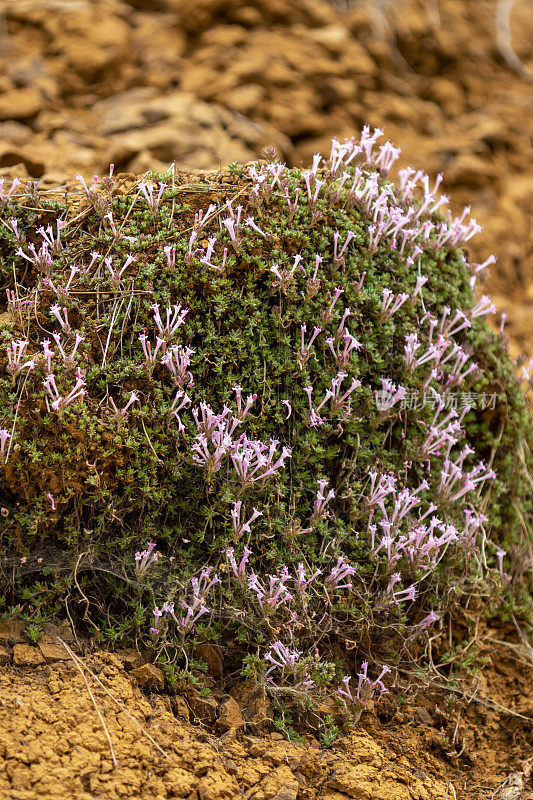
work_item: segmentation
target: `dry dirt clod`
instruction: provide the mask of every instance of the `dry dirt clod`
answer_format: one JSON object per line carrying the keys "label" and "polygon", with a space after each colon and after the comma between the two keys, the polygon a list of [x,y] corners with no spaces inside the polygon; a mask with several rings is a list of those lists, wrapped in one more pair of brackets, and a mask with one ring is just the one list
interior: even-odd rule
{"label": "dry dirt clod", "polygon": [[297,800],[299,790],[297,785],[295,786],[285,786],[280,789],[271,800]]}
{"label": "dry dirt clod", "polygon": [[220,731],[239,730],[244,727],[244,722],[240,708],[234,697],[230,697],[220,704],[218,712],[217,727]]}
{"label": "dry dirt clod", "polygon": [[250,681],[244,681],[231,689],[230,694],[237,702],[240,708],[247,729],[258,730],[266,726],[272,719],[272,708],[264,689],[256,685]]}
{"label": "dry dirt clod", "polygon": [[47,664],[53,663],[59,661],[67,661],[70,657],[63,647],[60,645],[44,641],[40,641],[38,647],[41,654]]}
{"label": "dry dirt clod", "polygon": [[[521,761],[511,735],[490,746],[488,737],[506,736],[506,726],[498,723],[498,713],[488,710],[477,730],[476,761],[453,765],[438,752],[432,754],[425,748],[423,734],[407,724],[380,726],[376,719],[360,725],[351,735],[342,737],[328,750],[287,741],[280,734],[235,736],[234,728],[216,739],[204,726],[199,729],[176,719],[176,710],[184,698],[153,695],[154,704],[147,703],[131,673],[126,673],[119,657],[98,653],[90,658],[91,669],[115,697],[119,697],[143,728],[142,732],[88,673],[87,678],[116,753],[118,767],[113,770],[105,733],[79,670],[66,672],[65,665],[52,664],[21,671],[8,666],[0,670],[0,798],[31,800],[40,796],[49,800],[90,800],[101,796],[169,800],[174,797],[214,800],[276,800],[454,800],[448,786],[467,786],[457,800],[490,800],[500,783],[501,790],[521,789],[522,794],[494,795],[494,800],[528,800],[530,763]],[[507,784],[501,787],[501,777],[515,764],[522,764],[521,772],[513,771]],[[164,747],[168,757],[162,758],[154,742]],[[481,795],[479,785],[493,786]],[[499,680],[500,673],[490,673],[491,681]],[[469,712],[475,720],[475,706]],[[249,696],[240,685],[240,694]]]}
{"label": "dry dirt clod", "polygon": [[131,671],[132,676],[140,687],[145,688],[152,688],[161,691],[164,689],[165,682],[163,672],[159,668],[152,664],[145,664]]}
{"label": "dry dirt clod", "polygon": [[4,644],[10,644],[21,643],[25,641],[25,638],[23,632],[26,626],[26,622],[0,622],[0,643]]}
{"label": "dry dirt clod", "polygon": [[133,648],[126,648],[126,649],[117,651],[117,654],[123,663],[126,670],[129,671],[138,667],[142,666],[142,656]]}
{"label": "dry dirt clod", "polygon": [[189,710],[186,702],[184,698],[179,695],[172,698],[171,703],[172,711],[176,717],[183,721],[188,722],[190,717]]}
{"label": "dry dirt clod", "polygon": [[15,666],[24,667],[33,667],[41,665],[45,663],[45,660],[39,649],[25,644],[16,644],[13,649],[13,662]]}
{"label": "dry dirt clod", "polygon": [[193,720],[204,723],[213,723],[217,717],[218,705],[217,701],[210,697],[203,697],[197,693],[193,693],[187,698],[189,707],[192,714]]}
{"label": "dry dirt clod", "polygon": [[531,782],[533,762],[533,757],[526,760],[522,766],[522,770],[511,772],[503,783],[494,794],[494,800],[529,800],[533,795],[533,786]]}

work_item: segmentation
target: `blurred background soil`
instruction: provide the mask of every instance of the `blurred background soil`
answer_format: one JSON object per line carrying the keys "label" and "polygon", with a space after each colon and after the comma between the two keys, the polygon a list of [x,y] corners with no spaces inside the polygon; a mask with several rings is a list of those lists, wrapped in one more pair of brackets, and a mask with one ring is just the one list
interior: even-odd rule
{"label": "blurred background soil", "polygon": [[533,3],[529,0],[512,0],[510,40],[516,56],[516,70],[506,62],[499,47],[503,28],[497,17],[498,0],[192,0],[4,0],[0,4],[0,174],[73,180],[75,173],[102,173],[112,161],[118,171],[140,172],[166,168],[175,160],[178,167],[208,169],[258,157],[265,145],[274,144],[282,158],[292,165],[307,164],[316,151],[328,152],[330,138],[356,135],[363,124],[383,127],[387,136],[403,148],[403,162],[445,175],[444,190],[450,194],[453,211],[468,204],[485,229],[469,246],[471,260],[481,263],[492,252],[499,258],[487,285],[500,311],[506,311],[513,355],[522,351],[533,356],[533,169],[532,165],[533,73]]}

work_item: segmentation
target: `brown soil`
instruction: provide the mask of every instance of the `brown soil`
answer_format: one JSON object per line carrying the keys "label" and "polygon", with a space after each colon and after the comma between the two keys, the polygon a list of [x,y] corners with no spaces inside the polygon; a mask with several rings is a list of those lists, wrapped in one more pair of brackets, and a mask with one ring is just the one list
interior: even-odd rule
{"label": "brown soil", "polygon": [[[405,160],[434,174],[443,171],[454,209],[469,203],[486,230],[472,244],[470,257],[481,262],[493,251],[500,258],[488,284],[499,308],[509,313],[508,329],[515,349],[533,355],[533,260],[532,83],[507,66],[498,49],[495,16],[497,0],[342,0],[335,3],[322,0],[131,0],[3,0],[0,19],[0,172],[73,178],[74,173],[102,172],[112,160],[120,170],[137,171],[166,167],[174,160],[182,167],[208,168],[256,157],[265,145],[273,143],[290,163],[308,162],[314,151],[327,149],[331,137],[354,135],[364,123],[384,127],[387,136],[402,146]],[[515,0],[511,19],[512,43],[527,72],[533,75],[533,9],[530,0]]]}
{"label": "brown soil", "polygon": [[[387,136],[402,146],[406,161],[433,174],[443,171],[454,209],[469,203],[485,230],[470,247],[470,258],[482,262],[492,251],[500,257],[487,286],[500,309],[509,313],[508,329],[514,352],[533,354],[533,259],[532,84],[509,68],[496,48],[495,0],[408,0],[328,3],[324,0],[43,0],[4,0],[0,9],[0,174],[73,181],[75,173],[103,172],[112,160],[122,172],[166,168],[173,160],[182,168],[208,169],[257,157],[265,145],[274,143],[283,158],[294,165],[308,161],[314,152],[327,149],[330,138],[353,135],[365,123],[384,127]],[[220,687],[209,698],[138,689],[144,679],[131,658],[99,654],[84,659],[106,688],[153,738],[152,742],[88,673],[86,684],[74,662],[52,640],[37,649],[7,636],[0,656],[0,798],[58,800],[100,798],[252,798],[256,800],[416,800],[531,800],[531,724],[533,709],[531,656],[515,637],[495,631],[485,643],[490,665],[465,689],[469,704],[454,690],[431,690],[412,704],[399,705],[395,696],[364,716],[355,730],[324,750],[311,735],[305,745],[288,742],[251,717],[242,730],[243,701],[236,711]],[[526,68],[533,69],[533,10],[530,0],[515,0],[512,22],[513,45]],[[90,687],[118,759],[114,768],[104,728],[89,694]],[[439,19],[425,11],[438,6]]]}
{"label": "brown soil", "polygon": [[[258,800],[445,800],[453,798],[460,800],[532,800],[530,732],[533,701],[530,679],[533,675],[519,648],[501,649],[494,658],[494,668],[468,687],[476,700],[467,705],[452,694],[426,693],[424,700],[400,709],[396,701],[383,705],[378,714],[366,713],[355,730],[337,739],[330,749],[321,748],[317,740],[309,735],[305,744],[286,741],[280,734],[257,731],[257,723],[243,727],[238,705],[227,720],[220,711],[231,697],[215,690],[207,700],[198,694],[141,693],[134,676],[144,684],[143,668],[126,673],[132,657],[98,653],[84,659],[86,683],[80,667],[57,645],[41,645],[41,650],[19,643],[14,651],[14,662],[34,666],[5,666],[0,673],[0,797],[15,800],[78,800],[122,798],[152,800],[175,797],[203,800],[250,798]],[[207,711],[212,705],[220,719]],[[42,652],[51,663],[44,666]],[[220,724],[228,730],[220,736]]]}

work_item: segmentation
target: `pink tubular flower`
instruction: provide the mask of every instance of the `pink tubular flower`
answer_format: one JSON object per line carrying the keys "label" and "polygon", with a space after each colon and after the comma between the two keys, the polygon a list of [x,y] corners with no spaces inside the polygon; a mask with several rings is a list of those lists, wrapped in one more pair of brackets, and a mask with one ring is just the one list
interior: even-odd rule
{"label": "pink tubular flower", "polygon": [[357,674],[358,680],[358,684],[356,689],[352,690],[350,686],[351,676],[344,676],[342,681],[344,688],[339,687],[337,691],[338,695],[345,698],[353,704],[358,709],[362,710],[368,701],[375,693],[378,687],[380,696],[388,691],[383,683],[383,677],[391,671],[389,666],[384,665],[378,678],[373,681],[368,677],[368,661],[363,661],[361,665],[361,672]]}
{"label": "pink tubular flower", "polygon": [[355,235],[353,231],[349,231],[343,245],[339,250],[338,243],[340,236],[339,232],[337,230],[334,234],[334,245],[333,262],[335,267],[339,267],[344,261],[344,254],[348,246],[354,237]]}
{"label": "pink tubular flower", "polygon": [[145,358],[145,363],[152,371],[157,361],[157,355],[160,347],[164,345],[165,341],[159,337],[156,337],[156,347],[152,353],[151,343],[146,339],[148,339],[147,335],[143,333],[138,336],[138,338],[141,344]]}
{"label": "pink tubular flower", "polygon": [[387,175],[393,165],[401,155],[401,150],[393,145],[390,140],[379,146],[379,155],[374,158],[374,163],[380,170],[383,175]]}
{"label": "pink tubular flower", "polygon": [[409,293],[401,293],[395,296],[391,290],[386,287],[383,291],[383,297],[381,309],[381,316],[382,320],[390,319],[394,314],[409,298]]}
{"label": "pink tubular flower", "polygon": [[277,666],[283,670],[292,668],[296,663],[302,654],[301,652],[289,650],[280,640],[269,646],[269,650],[265,656],[265,660],[274,665],[267,671],[267,675],[271,673]]}
{"label": "pink tubular flower", "polygon": [[116,182],[116,179],[113,174],[114,172],[114,164],[109,164],[109,174],[101,179],[102,184],[107,191],[111,193]]}
{"label": "pink tubular flower", "polygon": [[330,574],[326,577],[325,582],[336,590],[352,588],[352,582],[343,583],[347,578],[355,574],[356,570],[346,562],[343,556],[339,556],[336,566],[332,568]]}
{"label": "pink tubular flower", "polygon": [[248,588],[256,594],[257,600],[261,607],[276,608],[292,600],[292,596],[284,584],[291,578],[286,569],[282,567],[280,575],[270,575],[268,588],[264,586],[257,575],[253,572],[248,579]]}
{"label": "pink tubular flower", "polygon": [[159,192],[156,198],[154,195],[154,186],[151,184],[147,184],[143,182],[138,183],[138,188],[142,193],[151,211],[155,213],[158,209],[164,192],[167,187],[167,184],[160,182],[159,185]]}
{"label": "pink tubular flower", "polygon": [[317,411],[313,408],[311,396],[313,391],[313,386],[308,386],[303,388],[308,397],[309,407],[309,424],[313,427],[318,427],[324,425],[324,420],[318,415]]}
{"label": "pink tubular flower", "polygon": [[411,602],[415,600],[417,592],[415,584],[413,584],[407,588],[393,593],[392,596],[393,600],[396,605],[399,605],[400,603],[409,601]]}
{"label": "pink tubular flower", "polygon": [[432,610],[432,611],[417,624],[422,627],[429,627],[440,619],[440,616]]}
{"label": "pink tubular flower", "polygon": [[129,399],[125,405],[122,409],[118,409],[113,399],[114,398],[109,397],[109,402],[113,409],[114,413],[117,417],[124,417],[130,407],[134,402],[138,402],[139,398],[137,394],[133,391],[132,391]]}
{"label": "pink tubular flower", "polygon": [[51,372],[42,383],[52,399],[51,408],[55,411],[61,410],[76,399],[85,395],[86,391],[85,387],[86,383],[82,376],[78,367],[77,379],[75,385],[68,395],[64,397],[60,395],[55,381],[55,377]]}
{"label": "pink tubular flower", "polygon": [[375,395],[376,407],[381,414],[386,416],[395,404],[404,400],[406,395],[406,391],[404,387],[394,384],[389,378],[381,378],[382,387],[381,390],[374,393]]}
{"label": "pink tubular flower", "polygon": [[11,434],[5,429],[1,429],[0,432],[0,456],[4,458],[4,454],[5,446],[7,441],[11,436]]}
{"label": "pink tubular flower", "polygon": [[28,340],[12,340],[10,345],[7,349],[7,357],[8,361],[7,370],[12,376],[14,382],[16,377],[23,369],[27,368],[30,371],[35,368],[35,362],[31,359],[21,364],[23,353],[28,344]]}
{"label": "pink tubular flower", "polygon": [[[94,210],[102,220],[109,209],[109,202],[108,197],[103,195],[98,192],[98,175],[93,175],[93,189],[89,189],[83,177],[79,174],[75,177],[81,184],[86,195]],[[114,182],[112,175],[112,171],[110,168],[110,174],[109,178],[103,178],[103,185],[107,188]]]}
{"label": "pink tubular flower", "polygon": [[205,252],[200,250],[194,252],[204,252],[204,254],[200,258],[200,262],[215,270],[222,272],[225,266],[227,254],[227,248],[224,249],[222,263],[219,265],[215,265],[211,260],[214,249],[216,242],[216,237],[214,236],[208,240],[208,244],[207,248]]}
{"label": "pink tubular flower", "polygon": [[116,228],[112,213],[111,211],[103,217],[108,220],[114,239],[118,241],[119,240],[124,239],[128,241],[132,244],[137,241],[136,237],[126,236],[123,234]]}
{"label": "pink tubular flower", "polygon": [[60,325],[63,331],[70,332],[71,328],[68,319],[67,309],[63,306],[62,310],[58,304],[54,304],[54,305],[50,307],[50,313],[56,318]]}
{"label": "pink tubular flower", "polygon": [[287,204],[289,212],[289,218],[293,217],[298,207],[299,194],[299,190],[297,187],[295,190],[295,197],[294,201],[291,201],[288,187],[285,187],[284,190],[285,197]]}
{"label": "pink tubular flower", "polygon": [[252,228],[256,233],[260,234],[263,238],[267,238],[267,234],[264,233],[257,225],[253,217],[248,217],[245,221],[246,226]]}
{"label": "pink tubular flower", "polygon": [[[294,262],[291,268],[275,265],[270,268],[270,272],[274,274],[275,278],[274,285],[280,288],[285,294],[295,278],[295,272],[302,258],[298,253],[294,258]],[[302,266],[300,268],[305,276],[305,271]]]}
{"label": "pink tubular flower", "polygon": [[281,455],[274,461],[275,451],[279,442],[275,440],[271,440],[268,446],[257,440],[250,440],[244,433],[231,447],[230,456],[239,480],[243,487],[259,482],[264,482],[282,468],[286,459],[291,457],[291,448],[283,447]]}
{"label": "pink tubular flower", "polygon": [[16,252],[17,255],[23,258],[44,273],[48,273],[53,264],[53,260],[47,243],[44,241],[38,251],[36,250],[35,245],[31,244],[28,246],[31,256],[29,256],[19,247]]}
{"label": "pink tubular flower", "polygon": [[295,579],[295,583],[297,588],[300,593],[318,578],[322,574],[322,570],[318,569],[309,577],[306,577],[304,562],[299,562],[297,569],[297,575]]}
{"label": "pink tubular flower", "polygon": [[237,385],[232,388],[236,395],[237,409],[237,413],[234,417],[241,422],[244,420],[253,404],[257,398],[257,394],[255,393],[252,395],[248,395],[245,407],[242,406],[242,388]]}
{"label": "pink tubular flower", "polygon": [[396,476],[385,474],[378,477],[378,473],[370,470],[368,474],[371,481],[369,494],[367,500],[367,502],[370,507],[382,504],[384,499],[390,494],[395,493]]}
{"label": "pink tubular flower", "polygon": [[285,419],[287,420],[291,417],[292,413],[292,407],[289,401],[287,400],[282,400],[281,403],[285,405],[287,409],[287,415]]}
{"label": "pink tubular flower", "polygon": [[370,126],[364,126],[362,130],[359,145],[359,151],[363,152],[368,162],[373,161],[373,157],[372,153],[373,147],[377,140],[383,135],[383,131],[379,128],[375,128],[373,134],[370,133]]}
{"label": "pink tubular flower", "polygon": [[[292,651],[279,640],[270,645],[269,649],[263,659],[272,665],[266,672],[266,677],[268,682],[276,687],[276,684],[271,676],[277,669],[281,670],[281,674],[278,679],[285,682],[289,676],[294,676],[302,653],[299,651]],[[306,669],[301,681],[300,679],[294,684],[294,688],[302,688],[309,689],[314,686],[314,682],[310,677]]]}
{"label": "pink tubular flower", "polygon": [[167,265],[169,269],[174,269],[176,264],[176,248],[169,245],[164,248],[164,252],[166,256],[167,260]]}
{"label": "pink tubular flower", "polygon": [[56,219],[56,226],[57,232],[55,238],[54,235],[53,228],[49,224],[46,229],[42,226],[37,229],[37,233],[40,234],[46,244],[50,248],[50,252],[54,255],[58,255],[62,249],[62,244],[60,238],[60,230],[63,226],[63,222],[61,218]]}
{"label": "pink tubular flower", "polygon": [[178,413],[186,406],[191,404],[192,400],[183,390],[178,390],[169,410],[169,412],[176,420],[178,424],[178,429],[182,434],[185,430],[185,428]]}
{"label": "pink tubular flower", "polygon": [[184,634],[192,629],[196,623],[204,614],[209,613],[210,609],[204,605],[204,601],[210,591],[220,580],[217,574],[211,577],[212,567],[207,567],[201,571],[200,578],[191,578],[191,587],[193,596],[191,601],[185,600],[181,601],[180,606],[185,613],[181,615],[179,619],[175,616],[172,605],[170,612],[176,622],[181,633]]}
{"label": "pink tubular flower", "polygon": [[313,527],[322,519],[326,517],[327,513],[327,505],[331,500],[335,498],[335,493],[331,488],[326,496],[324,492],[328,482],[327,478],[319,481],[319,488],[315,500],[314,507],[310,522],[311,527]]}
{"label": "pink tubular flower", "polygon": [[236,577],[240,578],[245,574],[246,570],[246,566],[252,551],[245,546],[241,561],[237,564],[234,554],[234,548],[227,548],[225,552],[227,558],[229,562],[233,572]]}
{"label": "pink tubular flower", "polygon": [[[336,350],[334,345],[335,341],[333,337],[329,337],[325,341],[335,359],[336,367],[345,367],[349,362],[352,352],[360,350],[362,347],[361,343],[345,329],[340,339],[343,341],[343,346],[339,343]],[[349,313],[349,309],[345,310]]]}
{"label": "pink tubular flower", "polygon": [[[314,297],[318,292],[320,288],[321,284],[320,279],[317,277],[319,268],[323,261],[323,257],[316,253],[315,258],[315,268],[312,276],[308,278],[307,283],[307,294],[308,298]],[[330,321],[327,317],[327,311],[326,314],[326,324]]]}
{"label": "pink tubular flower", "polygon": [[[58,333],[53,333],[52,336],[57,346],[65,364],[70,367],[75,366],[76,360],[76,353],[81,342],[85,340],[85,337],[78,332],[75,333],[75,343],[73,349],[70,354],[67,354],[64,349],[61,342],[61,335]],[[43,346],[46,359],[47,359],[48,371],[50,371],[50,360],[52,353],[48,348],[49,340],[43,341]]]}
{"label": "pink tubular flower", "polygon": [[498,561],[498,567],[500,575],[500,576],[503,580],[504,577],[503,568],[503,558],[507,555],[506,551],[500,549],[496,552],[496,556]]}
{"label": "pink tubular flower", "polygon": [[0,208],[7,204],[8,201],[17,187],[21,185],[21,180],[17,178],[13,179],[11,187],[7,193],[4,193],[4,178],[0,178]]}
{"label": "pink tubular flower", "polygon": [[216,210],[216,204],[211,203],[206,211],[202,209],[198,211],[195,215],[194,222],[194,229],[199,230],[206,225],[209,220],[211,216]]}
{"label": "pink tubular flower", "polygon": [[312,346],[316,338],[321,332],[321,328],[316,326],[315,326],[309,342],[305,344],[305,335],[307,328],[306,324],[301,324],[301,346],[298,352],[298,363],[301,367],[308,361]]}
{"label": "pink tubular flower", "polygon": [[483,295],[476,305],[471,309],[468,312],[470,319],[480,316],[496,313],[496,308],[487,295]]}
{"label": "pink tubular flower", "polygon": [[107,267],[110,273],[111,277],[111,281],[113,285],[118,287],[122,276],[126,270],[136,259],[133,255],[129,255],[120,270],[116,271],[113,266],[111,257],[106,257],[104,260]]}
{"label": "pink tubular flower", "polygon": [[[183,636],[192,629],[198,620],[210,610],[203,602],[213,586],[221,582],[217,574],[211,577],[212,567],[208,567],[202,570],[199,578],[192,578],[190,584],[190,591],[192,591],[192,600],[184,599],[178,604],[182,611],[176,613],[174,603],[165,602],[160,610],[156,605],[154,611],[154,625],[151,631],[155,635],[159,634],[159,620],[164,617],[173,619],[177,626],[179,632]],[[150,550],[137,556],[150,555]]]}
{"label": "pink tubular flower", "polygon": [[155,542],[150,542],[146,550],[135,553],[135,570],[137,577],[142,577],[150,566],[158,561],[160,557],[159,551],[153,552],[156,546]]}
{"label": "pink tubular flower", "polygon": [[191,356],[196,352],[192,348],[184,347],[172,344],[166,354],[161,358],[160,362],[168,368],[172,376],[173,381],[177,386],[182,386],[187,378],[187,387],[194,386],[194,380],[192,374],[188,369],[191,362]]}
{"label": "pink tubular flower", "polygon": [[233,527],[234,539],[237,540],[242,537],[246,533],[251,533],[251,525],[259,517],[263,516],[263,512],[259,511],[254,506],[252,515],[246,523],[241,518],[242,501],[235,502],[233,510],[231,512]]}
{"label": "pink tubular flower", "polygon": [[238,233],[238,222],[231,218],[229,218],[221,221],[226,228],[229,234],[234,249],[237,253],[241,250],[242,240]]}
{"label": "pink tubular flower", "polygon": [[329,313],[332,314],[334,306],[339,298],[344,292],[345,291],[341,288],[336,287],[335,290],[335,294],[330,305],[329,309]]}
{"label": "pink tubular flower", "polygon": [[86,384],[85,380],[78,376],[74,388],[64,398],[58,397],[52,404],[52,409],[57,410],[66,406],[78,398],[83,396],[87,393],[85,388]]}

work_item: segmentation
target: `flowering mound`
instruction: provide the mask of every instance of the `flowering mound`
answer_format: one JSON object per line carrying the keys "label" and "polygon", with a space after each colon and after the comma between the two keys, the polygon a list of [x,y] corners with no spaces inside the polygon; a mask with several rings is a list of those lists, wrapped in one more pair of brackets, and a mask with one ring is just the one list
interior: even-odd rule
{"label": "flowering mound", "polygon": [[495,310],[487,297],[474,298],[474,285],[493,258],[473,266],[462,248],[480,228],[467,209],[458,219],[445,212],[446,201],[424,173],[402,168],[396,184],[386,178],[400,151],[365,128],[359,140],[334,141],[328,157],[315,156],[311,170],[289,169],[274,158],[180,185],[171,173],[133,184],[110,175],[88,187],[79,175],[82,192],[58,201],[2,187],[1,268],[8,299],[0,330],[0,488],[2,492],[2,544],[11,584],[1,609],[36,626],[64,610],[76,625],[89,625],[101,641],[144,643],[166,667],[168,678],[203,667],[200,645],[215,647],[228,674],[242,669],[266,685],[277,702],[296,702],[333,689],[340,701],[358,712],[393,680],[402,685],[425,653],[430,662],[451,660],[448,635],[432,652],[427,630],[451,625],[446,616],[475,599],[475,610],[523,614],[529,603],[525,576],[530,499],[531,423],[523,393],[506,350],[504,333],[491,333],[485,318]]}

